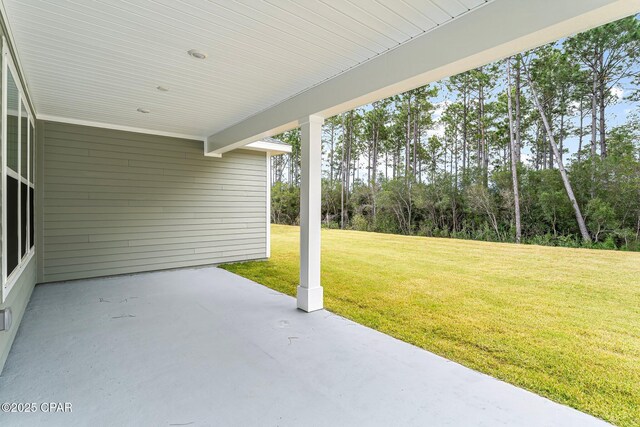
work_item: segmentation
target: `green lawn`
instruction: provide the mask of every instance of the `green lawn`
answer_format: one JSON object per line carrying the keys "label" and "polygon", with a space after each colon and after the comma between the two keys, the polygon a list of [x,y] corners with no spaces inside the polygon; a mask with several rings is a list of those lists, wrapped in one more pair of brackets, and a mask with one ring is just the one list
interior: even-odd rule
{"label": "green lawn", "polygon": [[[322,230],[322,277],[326,309],[475,369],[622,426],[640,426],[640,253],[546,247],[391,235],[351,231]],[[290,295],[295,295],[299,271],[299,228],[275,225],[272,229],[272,258],[268,261],[225,265],[226,269]]]}

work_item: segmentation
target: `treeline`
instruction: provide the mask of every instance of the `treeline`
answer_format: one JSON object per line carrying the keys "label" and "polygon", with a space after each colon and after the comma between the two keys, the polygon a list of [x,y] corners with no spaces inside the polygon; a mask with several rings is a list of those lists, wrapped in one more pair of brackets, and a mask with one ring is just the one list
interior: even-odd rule
{"label": "treeline", "polygon": [[[640,77],[640,23],[633,16],[450,78],[443,82],[419,88],[331,118],[323,126],[323,163],[322,215],[325,226],[394,233],[570,246],[640,249],[640,122],[636,112],[614,122],[609,111],[623,96],[627,102],[638,102]],[[294,147],[291,155],[272,158],[272,222],[293,224],[299,221],[300,138],[298,129],[277,136]]]}

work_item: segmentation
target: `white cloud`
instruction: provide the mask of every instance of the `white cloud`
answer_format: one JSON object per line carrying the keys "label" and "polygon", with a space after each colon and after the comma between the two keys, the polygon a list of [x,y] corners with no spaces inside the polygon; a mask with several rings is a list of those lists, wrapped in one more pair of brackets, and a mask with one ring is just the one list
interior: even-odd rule
{"label": "white cloud", "polygon": [[569,104],[569,108],[574,111],[579,111],[580,107],[580,103],[577,101],[571,101]]}
{"label": "white cloud", "polygon": [[439,119],[442,115],[447,106],[451,105],[451,101],[447,100],[445,100],[434,104],[435,108],[433,115],[434,119]]}
{"label": "white cloud", "polygon": [[433,129],[428,129],[426,133],[428,138],[434,135],[438,137],[439,138],[443,138],[445,133],[445,128],[439,121]]}
{"label": "white cloud", "polygon": [[522,151],[521,154],[521,161],[526,164],[533,163],[533,162],[535,159],[533,154],[529,151]]}
{"label": "white cloud", "polygon": [[616,87],[611,88],[611,95],[615,97],[619,100],[622,100],[624,96],[624,90],[623,88],[619,86],[614,86]]}

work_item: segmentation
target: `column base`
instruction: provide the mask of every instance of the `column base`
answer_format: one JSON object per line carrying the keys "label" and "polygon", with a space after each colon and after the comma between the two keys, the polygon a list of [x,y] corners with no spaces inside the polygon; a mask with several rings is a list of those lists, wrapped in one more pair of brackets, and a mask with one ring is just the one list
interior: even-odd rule
{"label": "column base", "polygon": [[302,310],[306,312],[310,312],[318,310],[323,309],[323,287],[318,287],[309,289],[309,288],[298,286],[297,291],[297,307]]}

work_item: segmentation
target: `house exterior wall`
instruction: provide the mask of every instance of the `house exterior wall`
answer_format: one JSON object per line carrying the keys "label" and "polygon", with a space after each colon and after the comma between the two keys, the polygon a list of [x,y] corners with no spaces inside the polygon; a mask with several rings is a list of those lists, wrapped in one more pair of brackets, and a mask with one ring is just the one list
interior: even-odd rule
{"label": "house exterior wall", "polygon": [[255,259],[265,259],[267,255],[267,163],[265,153],[243,150],[232,151],[221,158],[204,157],[202,141],[196,141],[54,122],[41,122],[39,126],[43,165],[41,279],[47,282]]}
{"label": "house exterior wall", "polygon": [[[36,283],[37,261],[37,256],[32,256],[21,272],[11,290],[12,291],[0,298],[0,310],[10,309],[12,313],[12,323],[9,329],[4,331],[0,331],[0,371],[1,373],[25,311],[26,307]],[[15,57],[15,52],[14,48],[7,39],[6,24],[3,16],[0,20],[0,39],[7,44],[6,46],[12,56]],[[34,172],[34,180],[36,184],[36,191],[40,181],[40,175],[36,169]],[[19,73],[14,77],[22,83],[24,83],[23,76]],[[3,189],[0,185],[0,207],[2,203],[2,193]],[[0,256],[6,256],[2,252],[2,244],[0,244]],[[0,157],[5,154],[0,149]],[[36,149],[36,159],[39,154]],[[0,236],[3,240],[7,236]],[[0,270],[2,265],[0,261]],[[0,293],[2,289],[0,285]]]}
{"label": "house exterior wall", "polygon": [[32,292],[36,283],[36,257],[33,256],[20,275],[4,303],[0,304],[0,309],[9,307],[11,309],[13,318],[12,324],[9,330],[0,332],[0,372],[1,372],[16,334]]}

